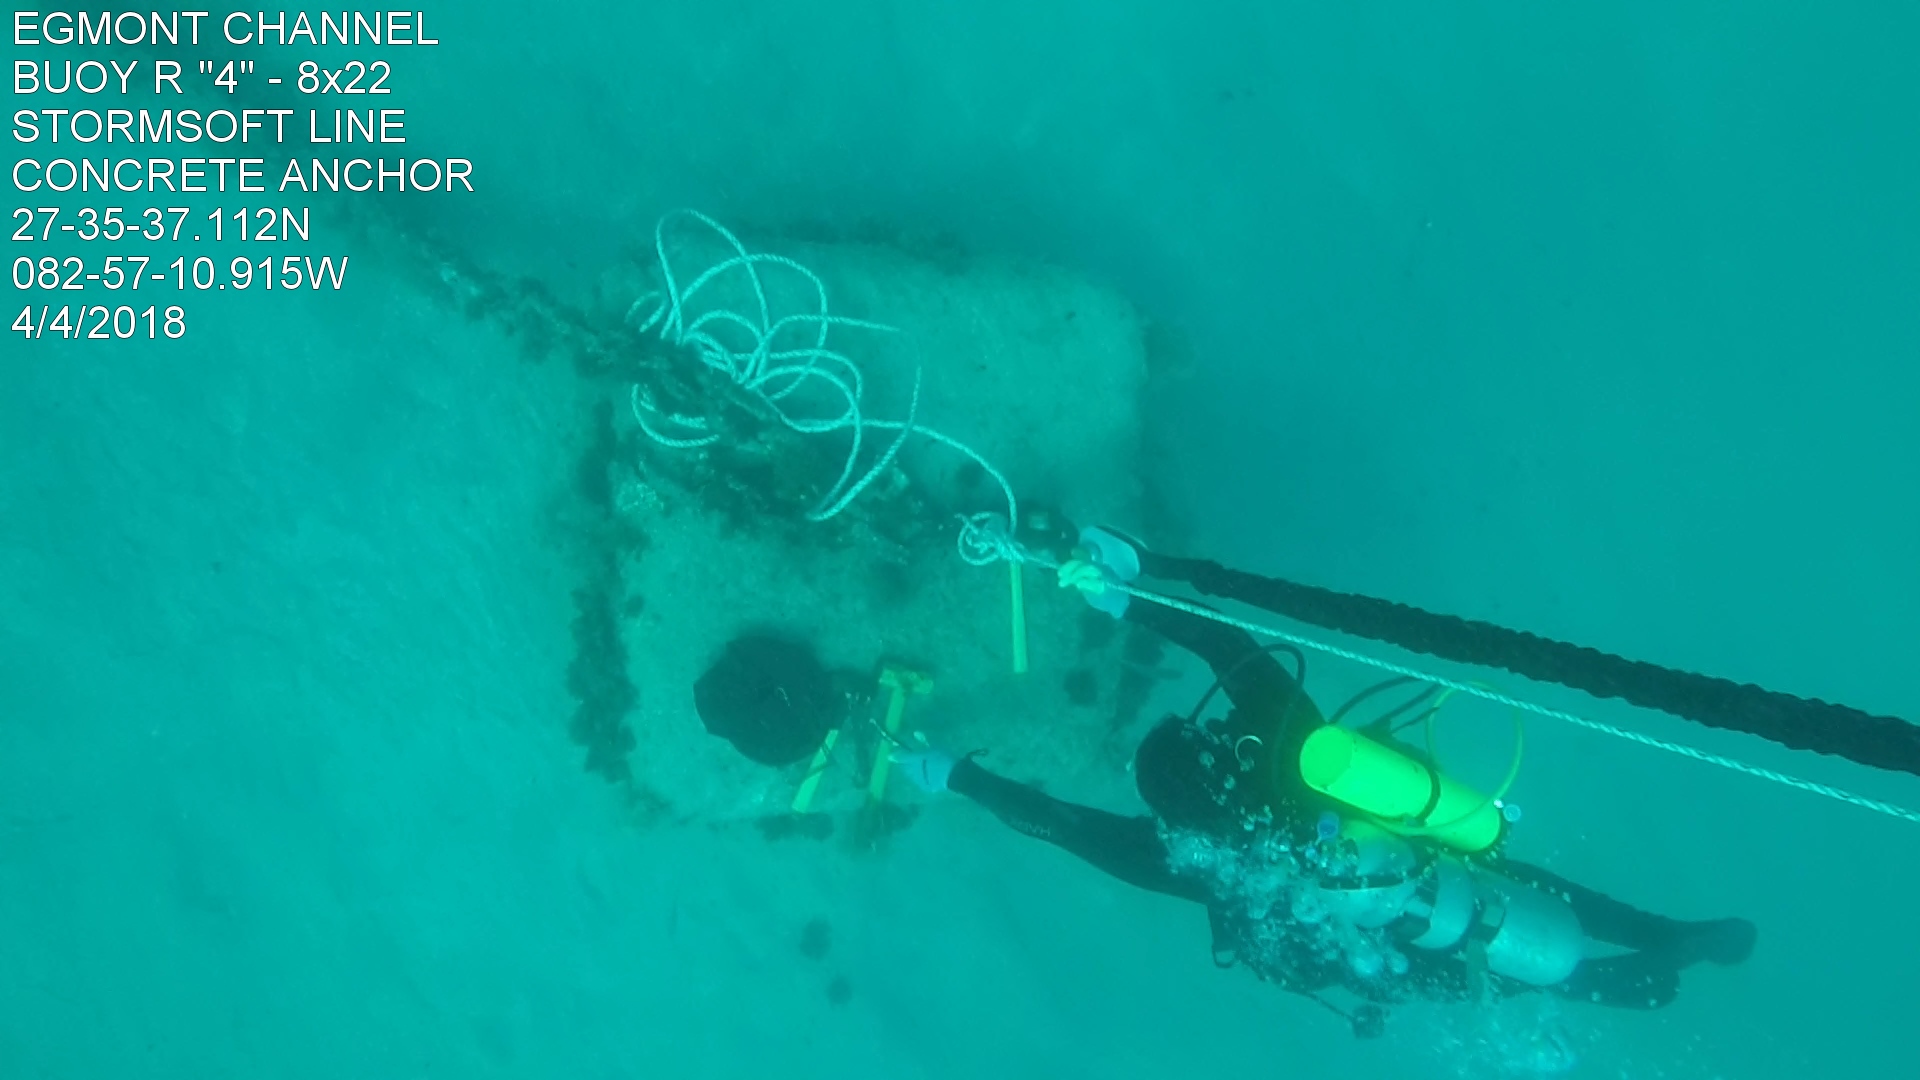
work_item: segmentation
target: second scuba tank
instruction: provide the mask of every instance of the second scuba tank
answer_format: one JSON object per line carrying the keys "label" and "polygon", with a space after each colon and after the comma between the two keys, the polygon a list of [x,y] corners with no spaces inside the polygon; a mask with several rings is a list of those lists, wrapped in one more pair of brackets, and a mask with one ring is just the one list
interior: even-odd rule
{"label": "second scuba tank", "polygon": [[1448,855],[1432,856],[1424,862],[1408,842],[1366,822],[1347,822],[1340,837],[1351,848],[1343,876],[1324,880],[1318,895],[1328,912],[1363,929],[1387,928],[1400,942],[1425,951],[1447,951],[1471,942],[1483,946],[1488,971],[1534,986],[1552,986],[1570,977],[1584,957],[1586,939],[1578,917],[1564,900]]}

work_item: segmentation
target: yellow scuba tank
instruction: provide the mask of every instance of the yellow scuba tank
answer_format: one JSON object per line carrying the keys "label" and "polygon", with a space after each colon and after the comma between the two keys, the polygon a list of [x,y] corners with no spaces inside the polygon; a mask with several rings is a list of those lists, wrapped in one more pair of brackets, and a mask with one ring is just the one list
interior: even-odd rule
{"label": "yellow scuba tank", "polygon": [[1477,792],[1401,752],[1345,728],[1327,724],[1307,738],[1298,757],[1302,778],[1309,787],[1373,817],[1380,826],[1399,835],[1425,837],[1460,851],[1472,853],[1490,849],[1503,835],[1504,819],[1498,798]]}

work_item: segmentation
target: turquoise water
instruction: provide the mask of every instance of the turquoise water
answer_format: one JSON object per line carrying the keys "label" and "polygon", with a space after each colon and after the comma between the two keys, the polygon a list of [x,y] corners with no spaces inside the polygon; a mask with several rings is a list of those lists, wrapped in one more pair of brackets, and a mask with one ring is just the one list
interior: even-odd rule
{"label": "turquoise water", "polygon": [[[1679,1004],[1656,1015],[1414,1013],[1382,1041],[1356,1044],[1335,1018],[1208,962],[1206,921],[1187,905],[1137,893],[960,805],[930,809],[877,860],[735,830],[649,827],[583,770],[566,733],[577,564],[555,537],[554,491],[574,467],[583,393],[565,363],[526,364],[522,342],[433,298],[417,254],[363,240],[321,199],[310,255],[351,253],[356,275],[342,293],[196,295],[180,342],[6,341],[0,456],[0,1077],[1162,1076],[1218,1070],[1396,1077],[1529,1075],[1509,1060],[1549,1028],[1579,1047],[1577,1076],[1682,1079],[1909,1075],[1915,826],[1551,724],[1530,730],[1525,854],[1643,905],[1689,917],[1748,916],[1763,936],[1746,967],[1690,972]],[[1911,134],[1920,15],[1869,5],[1616,4],[1573,11],[1479,4],[1019,4],[478,5],[429,12],[442,46],[390,55],[417,153],[472,157],[477,194],[380,202],[372,230],[432,237],[476,266],[577,296],[676,205],[747,225],[939,235],[966,249],[1050,260],[1118,289],[1189,344],[1192,370],[1152,400],[1152,466],[1185,546],[1254,569],[1497,621],[1634,656],[1912,719],[1920,540],[1919,329],[1920,147]],[[1920,784],[1541,689],[1541,701],[1914,807]],[[824,959],[795,947],[813,916],[835,927]],[[1458,734],[1464,753],[1503,751],[1499,725]]]}

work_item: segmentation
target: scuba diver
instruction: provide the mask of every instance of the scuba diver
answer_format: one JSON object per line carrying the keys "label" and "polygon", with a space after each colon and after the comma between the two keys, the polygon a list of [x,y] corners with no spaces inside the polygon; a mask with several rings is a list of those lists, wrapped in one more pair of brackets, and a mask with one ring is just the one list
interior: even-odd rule
{"label": "scuba diver", "polygon": [[[1681,970],[1697,963],[1740,964],[1755,946],[1756,930],[1741,918],[1690,922],[1649,913],[1499,853],[1511,822],[1503,804],[1459,785],[1390,735],[1387,722],[1427,698],[1424,694],[1358,732],[1338,725],[1343,713],[1392,682],[1362,693],[1328,719],[1305,691],[1300,653],[1293,673],[1241,629],[1132,597],[1106,585],[1188,568],[1108,529],[1087,529],[1060,583],[1079,587],[1094,608],[1146,628],[1203,659],[1217,680],[1188,717],[1167,716],[1143,741],[1134,758],[1135,783],[1151,815],[1129,816],[1064,802],[939,749],[902,744],[893,757],[912,783],[928,792],[950,791],[976,801],[1016,830],[1051,843],[1133,886],[1200,903],[1208,909],[1216,965],[1239,966],[1345,1016],[1361,1038],[1383,1031],[1386,1005],[1413,1000],[1465,1001],[1538,991],[1620,1008],[1657,1009],[1675,1000]],[[1199,719],[1216,691],[1231,705],[1224,719]],[[1342,988],[1358,1002],[1344,1006],[1331,996]]]}

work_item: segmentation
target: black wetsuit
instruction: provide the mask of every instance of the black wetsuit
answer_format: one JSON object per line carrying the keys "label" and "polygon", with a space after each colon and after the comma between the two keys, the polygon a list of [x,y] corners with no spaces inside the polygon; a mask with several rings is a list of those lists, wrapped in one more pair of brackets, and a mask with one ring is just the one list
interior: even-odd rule
{"label": "black wetsuit", "polygon": [[[1130,885],[1207,905],[1214,934],[1216,964],[1231,966],[1253,926],[1228,913],[1202,880],[1175,872],[1158,818],[1117,814],[1064,802],[965,760],[955,764],[948,788],[979,803],[1016,830],[1058,846]],[[1297,777],[1297,770],[1271,770],[1273,753],[1295,762],[1305,737],[1326,721],[1290,672],[1241,630],[1155,604],[1134,602],[1125,617],[1196,654],[1212,668],[1234,709],[1210,734],[1212,746],[1244,747],[1259,760],[1245,762],[1265,774]],[[1633,951],[1617,957],[1586,960],[1554,993],[1626,1008],[1656,1008],[1669,1003],[1677,992],[1679,969],[1704,956],[1690,944],[1694,927],[1723,925],[1688,923],[1641,911],[1539,868],[1507,860],[1499,864],[1501,874],[1567,898],[1589,938]],[[1374,1002],[1414,999],[1461,1000],[1474,995],[1482,984],[1501,994],[1529,988],[1491,975],[1480,984],[1459,954],[1407,949],[1408,972],[1387,980],[1355,980],[1341,963],[1323,958],[1304,937],[1277,962],[1261,962],[1256,973],[1293,991],[1313,994],[1339,984]],[[1288,790],[1277,784],[1259,796],[1272,810],[1275,829],[1293,838],[1310,837],[1319,813],[1330,805],[1298,781]]]}

